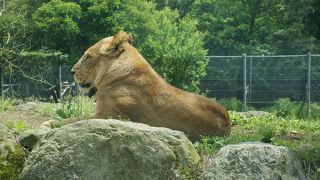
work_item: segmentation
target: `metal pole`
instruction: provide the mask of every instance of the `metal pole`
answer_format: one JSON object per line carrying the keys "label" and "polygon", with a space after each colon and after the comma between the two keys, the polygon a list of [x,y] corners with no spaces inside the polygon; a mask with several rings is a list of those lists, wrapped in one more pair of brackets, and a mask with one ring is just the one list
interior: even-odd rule
{"label": "metal pole", "polygon": [[59,62],[59,96],[61,100],[62,98],[62,74],[61,69],[61,65]]}
{"label": "metal pole", "polygon": [[0,102],[1,106],[1,110],[2,109],[4,98],[3,82],[4,78],[3,80],[2,68],[0,64],[0,79],[1,93],[1,104]]}
{"label": "metal pole", "polygon": [[244,111],[246,111],[247,107],[247,101],[246,97],[247,93],[247,83],[246,85],[247,77],[247,62],[246,55],[244,52],[243,57],[243,95],[244,107]]}
{"label": "metal pole", "polygon": [[310,117],[311,113],[310,102],[311,104],[311,52],[309,52],[308,55],[308,59],[307,74],[307,105],[308,113],[308,117]]}
{"label": "metal pole", "polygon": [[252,100],[252,40],[250,40],[250,64],[249,71],[250,69],[249,74],[249,101],[251,104]]}
{"label": "metal pole", "polygon": [[0,77],[1,84],[0,82],[1,86],[1,97],[3,101],[4,98],[4,93],[3,84],[4,80],[2,71],[2,67],[0,67],[0,75],[1,79]]}

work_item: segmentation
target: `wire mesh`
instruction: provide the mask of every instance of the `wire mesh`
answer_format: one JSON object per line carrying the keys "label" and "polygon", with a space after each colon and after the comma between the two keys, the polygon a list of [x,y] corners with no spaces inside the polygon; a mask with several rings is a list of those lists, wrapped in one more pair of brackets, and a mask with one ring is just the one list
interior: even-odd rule
{"label": "wire mesh", "polygon": [[320,97],[320,55],[311,55],[310,82],[310,92],[307,91],[308,85],[308,55],[279,55],[265,56],[262,55],[258,56],[209,56],[210,60],[207,69],[207,75],[201,82],[201,89],[208,92],[208,97],[214,97],[218,99],[222,98],[235,97],[244,101],[251,106],[258,106],[270,104],[279,98],[289,98],[293,101],[306,101],[309,93],[312,101],[319,101]]}

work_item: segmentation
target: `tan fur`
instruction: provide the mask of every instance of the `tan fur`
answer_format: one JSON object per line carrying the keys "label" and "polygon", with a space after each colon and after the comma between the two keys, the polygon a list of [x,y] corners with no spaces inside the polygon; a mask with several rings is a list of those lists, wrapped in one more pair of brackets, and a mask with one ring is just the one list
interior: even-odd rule
{"label": "tan fur", "polygon": [[100,41],[86,51],[83,56],[72,69],[75,74],[75,79],[78,84],[87,84],[85,90],[95,87],[97,90],[97,95],[96,118],[116,118],[120,117],[136,122],[144,123],[152,126],[165,127],[182,131],[186,134],[193,140],[198,140],[200,135],[210,135],[225,136],[230,134],[230,123],[228,113],[222,106],[207,98],[180,90],[172,86],[163,80],[152,68],[137,50],[129,43],[132,37],[124,32],[119,32],[113,37],[106,38]]}

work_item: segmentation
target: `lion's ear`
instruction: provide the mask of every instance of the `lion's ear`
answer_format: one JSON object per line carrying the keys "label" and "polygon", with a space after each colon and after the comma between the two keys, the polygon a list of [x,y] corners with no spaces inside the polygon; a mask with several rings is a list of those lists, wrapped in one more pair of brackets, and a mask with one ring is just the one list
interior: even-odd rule
{"label": "lion's ear", "polygon": [[125,33],[127,32],[121,31],[119,32],[114,36],[109,48],[108,47],[108,51],[111,50],[116,51],[120,53],[125,50],[124,49],[123,44],[127,42],[131,44],[132,40],[132,35],[130,34]]}

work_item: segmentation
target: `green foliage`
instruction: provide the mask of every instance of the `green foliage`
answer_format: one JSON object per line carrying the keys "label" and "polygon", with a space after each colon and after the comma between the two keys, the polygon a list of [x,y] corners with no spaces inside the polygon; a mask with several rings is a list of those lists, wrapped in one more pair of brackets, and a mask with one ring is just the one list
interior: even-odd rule
{"label": "green foliage", "polygon": [[55,114],[51,116],[56,120],[60,122],[64,119],[67,119],[73,117],[78,117],[82,119],[89,118],[93,116],[95,104],[93,99],[84,96],[78,95],[79,96],[71,97],[73,96],[68,96],[61,101],[58,108],[54,109],[55,113]]}
{"label": "green foliage", "polygon": [[50,43],[50,46],[56,49],[68,52],[70,51],[69,46],[75,45],[75,40],[80,32],[80,30],[77,22],[80,18],[81,14],[81,9],[79,5],[75,3],[69,2],[63,2],[60,0],[52,0],[51,2],[45,3],[40,7],[37,10],[33,15],[33,20],[37,29],[45,35],[47,39],[47,43]]}
{"label": "green foliage", "polygon": [[208,60],[205,56],[207,51],[203,48],[204,35],[197,30],[197,22],[194,18],[186,17],[179,19],[178,11],[174,11],[168,8],[165,8],[160,11],[155,9],[155,4],[146,2],[137,2],[135,3],[127,3],[125,7],[125,14],[121,14],[121,16],[115,16],[116,27],[132,33],[136,41],[134,42],[138,48],[159,74],[163,77],[170,83],[180,88],[194,92],[199,92],[199,86],[200,80],[206,73],[205,69],[208,62]]}
{"label": "green foliage", "polygon": [[256,54],[297,54],[297,51],[305,53],[309,50],[305,43],[289,43],[289,41],[309,41],[313,35],[303,32],[308,29],[305,20],[308,16],[308,12],[312,12],[313,6],[310,1],[276,1],[261,1],[251,0],[247,1],[243,0],[237,1],[233,0],[229,1],[225,1],[219,0],[215,1],[207,0],[195,0],[191,8],[190,14],[195,18],[199,19],[199,29],[207,33],[206,47],[215,55],[232,55],[246,53],[250,54],[250,40],[257,41],[262,43],[253,43],[252,53]]}
{"label": "green foliage", "polygon": [[10,129],[11,129],[16,133],[18,134],[26,130],[26,126],[24,122],[20,120],[21,121],[11,122],[10,122],[7,124],[5,125]]}
{"label": "green foliage", "polygon": [[236,111],[240,112],[245,110],[245,106],[244,105],[241,101],[234,97],[230,98],[223,98],[219,100],[218,99],[218,103],[225,107],[227,110],[232,111]]}
{"label": "green foliage", "polygon": [[287,117],[291,116],[296,117],[298,115],[297,112],[297,106],[292,102],[291,102],[289,98],[280,98],[282,99],[277,99],[275,102],[274,108],[277,116],[283,117]]}
{"label": "green foliage", "polygon": [[288,98],[282,98],[275,100],[275,104],[271,107],[269,109],[277,115],[277,116],[286,118],[290,118],[309,119],[320,119],[320,108],[319,103],[312,103],[310,104],[310,108],[311,112],[310,113],[310,117],[308,117],[308,111],[307,104],[303,102],[294,102],[292,101]]}
{"label": "green foliage", "polygon": [[195,144],[196,149],[201,153],[199,154],[213,154],[217,153],[219,149],[228,144],[229,138],[218,137],[208,136],[203,136],[200,141],[200,142]]}
{"label": "green foliage", "polygon": [[2,98],[0,95],[0,112],[4,111],[11,110],[15,104],[15,100],[14,100],[10,98]]}

